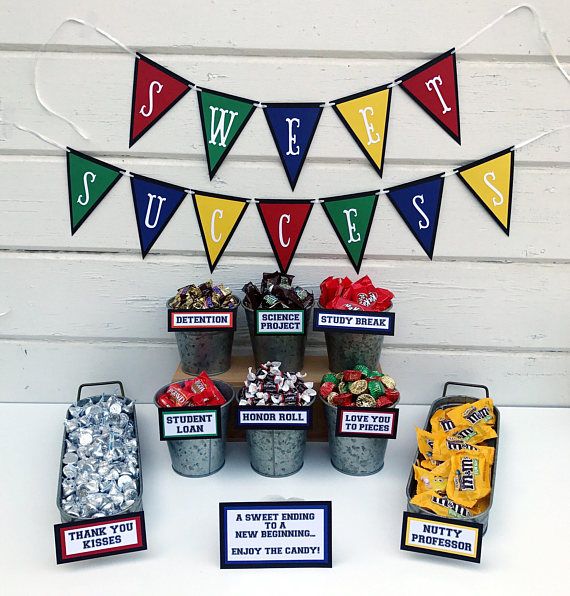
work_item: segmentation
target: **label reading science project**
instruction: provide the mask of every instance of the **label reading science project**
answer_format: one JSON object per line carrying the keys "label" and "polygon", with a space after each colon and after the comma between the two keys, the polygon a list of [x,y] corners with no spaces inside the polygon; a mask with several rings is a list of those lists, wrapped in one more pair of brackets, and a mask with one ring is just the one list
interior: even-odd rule
{"label": "label reading science project", "polygon": [[331,509],[332,505],[330,501],[315,502],[307,501],[294,502],[284,501],[280,502],[239,503],[220,503],[220,565],[221,569],[236,568],[284,567],[332,567]]}
{"label": "label reading science project", "polygon": [[270,310],[259,310],[255,311],[255,331],[256,335],[296,335],[304,333],[304,310],[278,310],[272,309]]}

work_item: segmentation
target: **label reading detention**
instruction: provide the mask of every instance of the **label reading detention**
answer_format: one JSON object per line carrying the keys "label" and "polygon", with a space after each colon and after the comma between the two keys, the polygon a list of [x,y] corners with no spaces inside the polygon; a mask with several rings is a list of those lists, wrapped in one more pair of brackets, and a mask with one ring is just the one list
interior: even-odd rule
{"label": "label reading detention", "polygon": [[482,524],[461,520],[451,519],[417,513],[404,512],[401,539],[401,549],[480,563],[483,528]]}
{"label": "label reading detention", "polygon": [[259,310],[255,311],[255,333],[258,335],[292,335],[304,333],[304,310],[280,310],[272,309],[270,310]]}
{"label": "label reading detention", "polygon": [[283,502],[219,503],[220,523],[220,568],[296,567],[332,567],[331,511],[332,505],[330,501],[315,502],[307,501],[294,502],[284,501]]}
{"label": "label reading detention", "polygon": [[212,330],[227,329],[231,330],[236,328],[236,316],[235,309],[231,310],[180,310],[168,309],[168,332],[188,330]]}
{"label": "label reading detention", "polygon": [[363,408],[337,407],[336,436],[396,439],[398,419],[399,410],[392,408]]}
{"label": "label reading detention", "polygon": [[217,438],[221,437],[221,419],[219,407],[196,407],[188,408],[183,407],[179,408],[158,408],[159,422],[159,428],[160,440],[179,439],[186,439]]}
{"label": "label reading detention", "polygon": [[395,325],[395,313],[387,312],[375,312],[348,310],[314,309],[313,320],[313,329],[316,331],[335,331],[349,333],[362,333],[393,336]]}
{"label": "label reading detention", "polygon": [[309,429],[312,423],[312,408],[308,408],[294,406],[256,407],[240,407],[237,408],[237,426],[244,428],[266,430]]}
{"label": "label reading detention", "polygon": [[134,513],[60,524],[54,526],[57,565],[82,560],[143,550],[147,550],[144,513],[142,511]]}

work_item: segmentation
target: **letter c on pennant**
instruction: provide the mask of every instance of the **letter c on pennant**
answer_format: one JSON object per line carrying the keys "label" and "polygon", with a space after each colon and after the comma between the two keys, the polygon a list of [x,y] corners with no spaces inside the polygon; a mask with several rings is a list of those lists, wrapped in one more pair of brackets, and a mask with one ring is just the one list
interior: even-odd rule
{"label": "letter c on pennant", "polygon": [[285,248],[289,246],[291,238],[289,237],[286,242],[285,241],[283,235],[283,222],[285,219],[286,223],[290,223],[292,217],[288,214],[284,214],[280,217],[278,226],[279,232],[279,240],[282,247]]}
{"label": "letter c on pennant", "polygon": [[83,177],[83,181],[85,194],[84,200],[82,194],[79,195],[77,199],[77,203],[83,206],[88,205],[90,198],[87,178],[90,177],[89,182],[93,183],[96,178],[96,174],[92,173],[94,172],[86,171]]}
{"label": "letter c on pennant", "polygon": [[149,86],[148,93],[148,101],[149,105],[148,110],[145,104],[141,108],[139,112],[143,117],[147,118],[151,116],[153,111],[153,91],[155,88],[158,95],[162,91],[163,85],[157,81],[152,81]]}
{"label": "letter c on pennant", "polygon": [[220,233],[217,237],[215,234],[215,221],[216,215],[221,220],[223,216],[223,211],[220,209],[215,209],[212,213],[210,231],[211,237],[213,242],[218,243],[221,241],[222,236]]}

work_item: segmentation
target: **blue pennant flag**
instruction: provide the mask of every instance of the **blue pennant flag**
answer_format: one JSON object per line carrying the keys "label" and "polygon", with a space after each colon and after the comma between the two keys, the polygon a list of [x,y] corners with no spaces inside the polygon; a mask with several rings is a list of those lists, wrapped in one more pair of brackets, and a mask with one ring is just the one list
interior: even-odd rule
{"label": "blue pennant flag", "polygon": [[387,196],[398,212],[427,255],[432,259],[434,250],[444,182],[442,174],[429,177],[393,187],[387,191]]}
{"label": "blue pennant flag", "polygon": [[316,130],[322,111],[322,105],[314,103],[302,103],[296,104],[280,103],[266,105],[264,112],[281,160],[292,189],[294,189]]}
{"label": "blue pennant flag", "polygon": [[145,257],[175,213],[187,193],[184,188],[136,174],[131,178],[131,184],[139,238],[142,256]]}

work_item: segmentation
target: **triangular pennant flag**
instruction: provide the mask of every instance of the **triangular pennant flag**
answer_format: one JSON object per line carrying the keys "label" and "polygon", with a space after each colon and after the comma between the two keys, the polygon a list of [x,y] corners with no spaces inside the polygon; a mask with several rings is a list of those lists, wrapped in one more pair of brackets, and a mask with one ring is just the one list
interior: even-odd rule
{"label": "triangular pennant flag", "polygon": [[69,148],[68,147],[67,158],[67,169],[71,230],[72,236],[115,185],[121,177],[121,170],[116,167]]}
{"label": "triangular pennant flag", "polygon": [[192,191],[195,209],[203,242],[211,272],[213,272],[218,262],[222,256],[248,205],[248,200],[246,199],[197,191]]}
{"label": "triangular pennant flag", "polygon": [[272,249],[281,272],[286,273],[294,256],[313,206],[310,200],[262,200],[257,203],[258,210]]}
{"label": "triangular pennant flag", "polygon": [[500,226],[507,235],[509,235],[512,200],[512,194],[514,167],[514,152],[512,147],[480,160],[461,167],[457,172],[461,180]]}
{"label": "triangular pennant flag", "polygon": [[135,63],[133,86],[129,148],[131,147],[190,90],[190,82],[137,52]]}
{"label": "triangular pennant flag", "polygon": [[335,232],[354,268],[358,274],[364,255],[378,199],[377,193],[373,191],[356,194],[333,197],[323,199],[322,206]]}
{"label": "triangular pennant flag", "polygon": [[428,256],[432,260],[436,238],[444,181],[442,174],[433,176],[393,187],[387,191],[387,195],[410,230]]}
{"label": "triangular pennant flag", "polygon": [[455,50],[452,49],[405,75],[401,79],[401,86],[418,105],[438,123],[457,143],[461,145],[459,105],[457,82],[456,55]]}
{"label": "triangular pennant flag", "polygon": [[251,117],[255,108],[254,104],[251,100],[218,92],[203,89],[198,92],[198,98],[202,129],[210,179],[212,179],[244,128]]}
{"label": "triangular pennant flag", "polygon": [[377,173],[382,177],[383,164],[386,144],[392,88],[383,86],[339,99],[334,101],[333,108]]}
{"label": "triangular pennant flag", "polygon": [[187,192],[184,188],[140,175],[134,174],[131,180],[131,185],[142,257],[146,256],[179,207]]}
{"label": "triangular pennant flag", "polygon": [[314,136],[323,108],[322,104],[312,103],[276,103],[267,105],[264,109],[267,122],[277,148],[279,155],[292,189],[293,191],[296,184]]}

